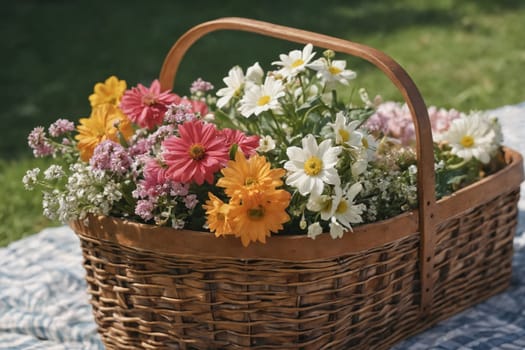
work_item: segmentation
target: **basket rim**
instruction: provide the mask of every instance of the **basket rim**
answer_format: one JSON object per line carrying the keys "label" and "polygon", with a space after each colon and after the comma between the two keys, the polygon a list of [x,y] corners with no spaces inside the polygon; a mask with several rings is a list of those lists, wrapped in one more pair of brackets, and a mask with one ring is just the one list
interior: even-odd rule
{"label": "basket rim", "polygon": [[[353,232],[348,232],[339,239],[332,239],[328,233],[323,233],[314,240],[304,235],[272,235],[265,244],[255,242],[244,248],[238,238],[231,236],[216,237],[211,233],[203,231],[181,230],[135,222],[119,218],[106,216],[88,216],[87,220],[76,220],[69,223],[71,227],[82,239],[112,242],[132,249],[157,252],[161,254],[184,256],[197,256],[206,258],[263,259],[283,261],[312,261],[336,257],[368,250],[403,239],[411,235],[419,235],[419,227],[418,210],[416,209],[385,220],[355,227]],[[524,178],[523,158],[517,151],[504,147],[506,166],[497,172],[486,177],[477,182],[437,201],[436,224],[449,219],[490,200],[501,194],[518,189]],[[481,189],[484,195],[479,195]]]}

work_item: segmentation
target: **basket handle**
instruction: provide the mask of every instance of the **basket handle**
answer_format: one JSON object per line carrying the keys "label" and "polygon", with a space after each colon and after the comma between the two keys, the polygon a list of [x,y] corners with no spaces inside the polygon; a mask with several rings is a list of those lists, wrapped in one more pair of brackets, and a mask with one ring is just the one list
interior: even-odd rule
{"label": "basket handle", "polygon": [[250,19],[229,17],[203,23],[192,28],[183,35],[173,46],[166,57],[161,70],[159,78],[162,90],[171,90],[173,85],[177,70],[182,59],[187,50],[199,39],[210,32],[222,30],[236,30],[256,33],[289,41],[303,44],[310,43],[316,46],[359,57],[373,64],[378,68],[392,81],[402,94],[410,110],[415,127],[418,176],[419,226],[421,237],[420,251],[421,293],[421,315],[425,316],[429,313],[433,298],[433,281],[435,226],[435,209],[436,205],[435,190],[434,158],[431,128],[426,106],[419,91],[413,81],[402,67],[385,53],[364,45],[321,34]]}

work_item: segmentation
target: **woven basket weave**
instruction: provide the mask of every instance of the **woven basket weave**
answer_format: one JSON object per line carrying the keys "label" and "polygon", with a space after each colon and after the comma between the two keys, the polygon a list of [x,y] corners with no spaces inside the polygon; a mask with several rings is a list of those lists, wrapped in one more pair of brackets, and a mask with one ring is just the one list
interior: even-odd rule
{"label": "woven basket weave", "polygon": [[162,88],[171,88],[180,62],[187,49],[203,35],[216,30],[230,29],[254,32],[296,42],[307,43],[364,58],[382,70],[400,90],[412,113],[417,135],[419,209],[384,221],[361,226],[335,241],[326,233],[314,241],[304,236],[272,236],[265,245],[253,243],[245,249],[237,239],[230,237],[217,238],[207,233],[158,227],[107,217],[89,217],[88,224],[76,221],[70,224],[80,238],[95,319],[107,349],[383,349],[506,288],[510,282],[513,238],[517,222],[517,204],[523,173],[523,158],[513,150],[505,149],[506,168],[437,202],[434,193],[433,154],[431,132],[425,105],[416,87],[402,68],[385,54],[368,47],[328,36],[246,19],[225,18],[196,26],[179,39],[166,58],[160,77]]}

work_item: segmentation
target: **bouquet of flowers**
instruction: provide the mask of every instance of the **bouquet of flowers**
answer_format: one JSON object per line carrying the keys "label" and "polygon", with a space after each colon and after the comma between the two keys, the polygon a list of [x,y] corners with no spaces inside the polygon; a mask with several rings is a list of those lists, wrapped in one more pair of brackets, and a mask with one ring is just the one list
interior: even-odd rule
{"label": "bouquet of flowers", "polygon": [[[369,98],[365,90],[352,88],[351,81],[357,75],[329,49],[318,56],[309,43],[302,49],[282,54],[267,72],[257,62],[245,70],[238,66],[231,68],[220,89],[213,94],[213,85],[199,78],[191,86],[189,96],[182,97],[169,91],[162,91],[157,79],[148,87],[140,84],[128,90],[126,82],[113,76],[95,86],[89,100],[92,108],[91,115],[76,123],[61,118],[47,128],[37,127],[29,135],[28,142],[36,157],[52,156],[57,162],[43,171],[37,168],[28,171],[22,180],[27,190],[40,189],[43,194],[43,211],[47,217],[64,222],[84,219],[89,215],[109,215],[151,224],[213,232],[216,236],[233,235],[240,238],[244,246],[257,241],[264,243],[271,234],[305,234],[313,239],[325,231],[336,239],[351,231],[353,226],[392,217],[417,206],[416,185],[415,138],[410,113],[405,105]],[[428,110],[433,128],[437,198],[445,196],[503,167],[501,146],[502,134],[497,120],[481,112],[464,113],[432,107]]]}

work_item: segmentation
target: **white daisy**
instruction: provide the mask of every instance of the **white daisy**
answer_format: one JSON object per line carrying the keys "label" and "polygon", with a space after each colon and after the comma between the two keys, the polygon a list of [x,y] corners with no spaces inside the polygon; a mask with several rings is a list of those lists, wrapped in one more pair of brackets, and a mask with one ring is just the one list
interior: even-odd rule
{"label": "white daisy", "polygon": [[294,77],[299,73],[305,70],[307,66],[312,59],[316,54],[312,52],[313,48],[312,44],[307,44],[302,51],[296,50],[291,51],[288,55],[282,53],[279,57],[281,61],[276,61],[271,64],[283,67],[276,73],[286,78],[285,79]]}
{"label": "white daisy", "polygon": [[256,149],[260,152],[265,153],[275,149],[275,143],[274,139],[270,136],[269,135],[265,135],[259,139],[259,147]]}
{"label": "white daisy", "polygon": [[285,95],[284,88],[281,81],[276,80],[270,77],[267,77],[263,85],[253,85],[249,86],[240,102],[239,112],[245,117],[248,117],[255,114],[256,116],[265,111],[271,110],[277,113],[281,113],[281,107],[278,99]]}
{"label": "white daisy", "polygon": [[354,200],[356,196],[362,189],[362,185],[359,183],[355,183],[346,190],[346,193],[343,195],[334,199],[334,204],[333,217],[335,217],[339,223],[348,229],[352,230],[351,224],[361,223],[363,220],[361,216],[366,207],[364,204],[355,204]]}
{"label": "white daisy", "polygon": [[354,200],[356,196],[362,189],[362,185],[359,183],[355,183],[344,192],[339,186],[335,186],[333,196],[323,195],[310,195],[307,205],[307,209],[321,214],[321,220],[334,222],[334,220],[347,229],[352,230],[351,224],[360,223],[363,221],[361,216],[366,207],[364,204],[354,204]]}
{"label": "white daisy", "polygon": [[335,135],[336,144],[346,144],[352,148],[357,149],[362,147],[362,133],[355,131],[361,122],[357,120],[347,123],[347,120],[343,112],[337,112],[335,123],[328,123],[328,125],[332,127],[334,131]]}
{"label": "white daisy", "polygon": [[222,108],[228,104],[231,99],[235,97],[238,98],[240,97],[243,89],[243,85],[245,81],[244,74],[242,70],[239,66],[235,66],[229,70],[227,77],[223,78],[223,81],[227,86],[218,90],[216,94],[220,97],[217,102],[217,107]]}
{"label": "white daisy", "polygon": [[349,85],[349,80],[355,79],[356,75],[354,71],[346,69],[347,62],[343,60],[334,60],[330,62],[325,58],[320,58],[308,66],[318,72],[318,76],[326,82],[326,83],[331,84],[337,82],[345,85]]}
{"label": "white daisy", "polygon": [[[321,214],[321,219],[327,221],[332,217],[333,213],[333,208],[334,196],[324,194],[320,195],[311,194],[308,199],[306,207],[309,211],[317,212]],[[342,192],[339,187],[336,187],[336,193],[338,188]]]}
{"label": "white daisy", "polygon": [[359,132],[362,136],[361,137],[362,148],[366,151],[366,155],[368,159],[368,161],[373,161],[375,158],[378,145],[378,143],[375,137],[366,131],[360,128]]}
{"label": "white daisy", "polygon": [[451,147],[451,152],[467,161],[472,158],[476,158],[483,163],[488,164],[491,158],[491,154],[496,150],[499,145],[500,137],[499,130],[496,124],[485,115],[480,113],[476,113],[471,115],[466,116],[453,120],[448,131],[443,134],[443,138],[448,142]]}
{"label": "white daisy", "polygon": [[323,230],[319,222],[316,222],[308,226],[307,236],[312,239],[315,239],[318,235],[322,234]]}
{"label": "white daisy", "polygon": [[302,149],[294,146],[288,148],[286,152],[290,160],[285,163],[284,167],[288,172],[286,184],[297,188],[302,196],[310,193],[317,195],[321,195],[325,184],[340,185],[340,179],[335,167],[338,160],[338,156],[342,150],[340,146],[334,147],[331,146],[331,140],[324,140],[318,145],[313,135],[310,134],[302,139]]}

